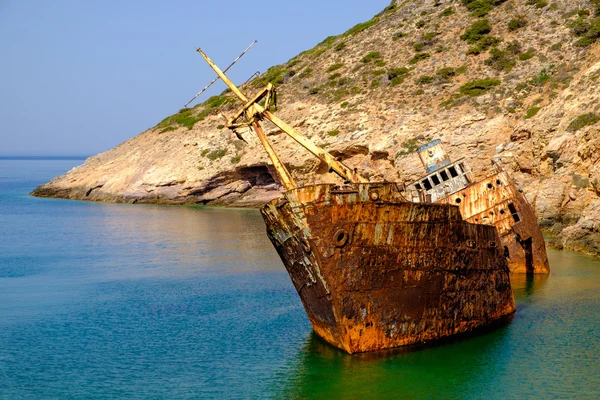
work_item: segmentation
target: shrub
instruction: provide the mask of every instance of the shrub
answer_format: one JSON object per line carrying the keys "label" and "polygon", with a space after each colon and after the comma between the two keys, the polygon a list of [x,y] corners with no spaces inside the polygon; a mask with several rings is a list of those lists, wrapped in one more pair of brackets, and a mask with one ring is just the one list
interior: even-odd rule
{"label": "shrub", "polygon": [[426,25],[426,21],[424,20],[420,20],[416,22],[415,25],[418,29],[420,29]]}
{"label": "shrub", "polygon": [[452,77],[456,75],[456,72],[454,68],[450,67],[445,67],[441,69],[437,71],[436,70],[436,75],[438,75],[441,79],[445,80],[449,80]]}
{"label": "shrub", "polygon": [[413,47],[415,50],[415,51],[419,52],[423,50],[425,46],[425,44],[421,42],[415,42],[417,43],[413,43]]}
{"label": "shrub", "polygon": [[392,40],[395,41],[406,36],[406,34],[402,32],[398,32],[392,35]]}
{"label": "shrub", "polygon": [[332,136],[332,137],[336,136],[341,132],[337,129],[336,129],[334,130],[333,130],[327,133],[328,136]]}
{"label": "shrub", "polygon": [[453,7],[449,7],[445,9],[439,14],[440,17],[444,17],[452,15],[456,12],[455,11]]}
{"label": "shrub", "polygon": [[551,79],[551,77],[548,71],[545,68],[540,71],[540,74],[539,74],[530,81],[531,84],[536,86],[540,86],[544,85],[547,81]]}
{"label": "shrub", "polygon": [[234,156],[233,158],[232,156],[230,160],[232,164],[236,164],[240,162],[241,160],[241,156]]}
{"label": "shrub", "polygon": [[416,83],[419,84],[427,84],[431,83],[434,79],[434,77],[432,76],[423,75],[416,79]]}
{"label": "shrub", "polygon": [[538,8],[543,8],[547,6],[548,4],[548,2],[544,0],[540,0],[540,1],[535,2],[535,7]]}
{"label": "shrub", "polygon": [[487,50],[491,47],[495,46],[501,42],[501,39],[491,36],[484,36],[477,44],[469,48],[467,52],[468,55],[472,54],[477,55]]}
{"label": "shrub", "polygon": [[363,31],[375,25],[378,21],[377,17],[374,17],[374,18],[366,22],[360,23],[356,25],[347,31],[344,35],[348,36],[350,35],[354,35]]}
{"label": "shrub", "polygon": [[370,85],[370,88],[375,88],[379,87],[381,83],[379,79],[376,79],[372,81]]}
{"label": "shrub", "polygon": [[315,95],[319,93],[323,90],[323,87],[319,87],[321,86],[317,87],[313,87],[309,89],[308,93],[311,95]]}
{"label": "shrub", "polygon": [[519,55],[519,60],[524,61],[531,59],[534,55],[534,50],[530,48],[528,51]]}
{"label": "shrub", "polygon": [[455,73],[458,75],[466,73],[466,72],[468,68],[466,65],[462,65],[464,66],[458,67],[455,71]]}
{"label": "shrub", "polygon": [[527,22],[525,18],[521,16],[520,16],[510,20],[508,24],[508,29],[511,31],[515,31],[521,28],[526,26]]}
{"label": "shrub", "polygon": [[159,132],[160,134],[172,131],[174,131],[178,128],[172,126],[168,126],[166,127]]}
{"label": "shrub", "polygon": [[340,51],[344,49],[346,45],[346,42],[341,42],[335,46],[334,49],[336,51]]}
{"label": "shrub", "polygon": [[409,64],[415,64],[422,60],[424,60],[430,57],[430,54],[428,53],[417,53],[409,62]]}
{"label": "shrub", "polygon": [[514,40],[513,41],[507,44],[506,49],[507,52],[513,55],[517,55],[521,53],[522,51],[522,47],[520,43],[518,41]]}
{"label": "shrub", "polygon": [[595,42],[595,39],[590,38],[586,36],[586,37],[579,38],[574,44],[577,47],[585,47],[589,46]]}
{"label": "shrub", "polygon": [[491,88],[501,84],[501,81],[497,79],[479,79],[468,82],[459,88],[460,93],[465,94],[471,97],[479,96],[486,93]]}
{"label": "shrub", "polygon": [[491,27],[487,19],[483,19],[474,22],[460,37],[462,41],[463,40],[470,44],[474,44],[480,40],[491,31]]}
{"label": "shrub", "polygon": [[476,17],[481,17],[485,16],[492,10],[492,6],[488,0],[476,0],[466,3],[464,0],[463,2],[468,10],[471,12],[470,15]]}
{"label": "shrub", "polygon": [[419,89],[415,91],[414,90],[413,95],[420,95],[424,94],[424,90],[423,89]]}
{"label": "shrub", "polygon": [[339,73],[335,73],[331,75],[327,79],[331,81],[336,79],[340,77],[342,75]]}
{"label": "shrub", "polygon": [[539,111],[542,108],[540,107],[530,107],[526,112],[525,119],[529,119],[536,115]]}
{"label": "shrub", "polygon": [[404,77],[400,76],[397,76],[391,79],[391,86],[393,87],[402,84],[404,81]]}
{"label": "shrub", "polygon": [[345,101],[341,103],[340,106],[341,108],[345,108],[347,107],[349,103],[346,101]]}
{"label": "shrub", "polygon": [[313,71],[313,69],[309,67],[307,67],[298,75],[298,79],[303,79],[311,76]]}
{"label": "shrub", "polygon": [[221,158],[227,153],[227,150],[225,149],[217,149],[210,152],[205,156],[210,160],[213,161]]}
{"label": "shrub", "polygon": [[380,53],[381,52],[374,52],[376,51],[368,53],[365,57],[364,56],[361,60],[361,62],[366,63],[368,63],[374,60],[381,59],[382,57]]}
{"label": "shrub", "polygon": [[587,22],[586,19],[580,17],[571,23],[569,26],[574,34],[577,36],[582,36],[588,32],[588,31],[591,27],[590,23]]}
{"label": "shrub", "polygon": [[221,130],[222,129],[226,127],[224,126],[226,125],[221,124],[217,125],[217,129]]}
{"label": "shrub", "polygon": [[506,52],[501,50],[497,48],[492,48],[490,51],[490,57],[485,60],[485,64],[499,71],[505,71],[510,72],[516,63],[513,59],[508,56]]}
{"label": "shrub", "polygon": [[326,71],[328,72],[332,72],[343,67],[345,65],[341,63],[335,63],[328,67]]}
{"label": "shrub", "polygon": [[600,121],[600,116],[593,113],[588,113],[579,116],[570,122],[567,128],[567,131],[574,132],[586,126],[592,125]]}
{"label": "shrub", "polygon": [[549,47],[549,50],[552,51],[557,51],[561,49],[562,48],[562,44],[561,42],[557,42]]}

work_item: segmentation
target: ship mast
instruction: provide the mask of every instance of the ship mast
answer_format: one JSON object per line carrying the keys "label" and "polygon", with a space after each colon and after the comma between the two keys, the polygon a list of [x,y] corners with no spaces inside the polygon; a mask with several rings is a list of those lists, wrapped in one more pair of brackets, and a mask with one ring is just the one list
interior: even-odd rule
{"label": "ship mast", "polygon": [[[226,126],[232,130],[243,126],[247,126],[254,130],[270,158],[286,190],[295,189],[296,185],[292,178],[290,173],[275,152],[265,135],[259,122],[260,120],[267,119],[315,156],[328,165],[331,171],[335,172],[346,182],[359,183],[368,181],[356,172],[337,160],[329,153],[315,144],[269,111],[270,106],[275,97],[275,87],[270,83],[256,95],[252,99],[248,99],[239,89],[199,47],[198,52],[221,79],[241,101],[244,105],[233,117],[228,119]],[[264,99],[264,106],[258,103]]]}

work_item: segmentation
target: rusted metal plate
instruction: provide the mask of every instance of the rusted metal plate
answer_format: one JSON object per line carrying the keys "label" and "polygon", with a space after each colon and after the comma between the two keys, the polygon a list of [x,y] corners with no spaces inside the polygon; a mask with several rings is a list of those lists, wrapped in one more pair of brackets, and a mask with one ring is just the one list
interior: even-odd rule
{"label": "rusted metal plate", "polygon": [[507,263],[498,244],[500,240],[495,227],[469,223],[463,220],[458,207],[441,204],[421,204],[404,201],[395,184],[354,184],[343,188],[327,185],[309,186],[288,191],[284,202],[273,201],[261,210],[266,222],[268,234],[281,257],[301,298],[314,330],[328,342],[350,353],[379,350],[428,341],[467,332],[512,314],[515,310]]}
{"label": "rusted metal plate", "polygon": [[549,274],[549,266],[543,237],[532,208],[523,195],[515,186],[506,172],[500,172],[475,183],[438,202],[458,205],[463,216],[466,220],[473,223],[491,225],[496,227],[500,236],[500,245],[504,254],[506,255],[509,267],[513,273],[526,273]]}

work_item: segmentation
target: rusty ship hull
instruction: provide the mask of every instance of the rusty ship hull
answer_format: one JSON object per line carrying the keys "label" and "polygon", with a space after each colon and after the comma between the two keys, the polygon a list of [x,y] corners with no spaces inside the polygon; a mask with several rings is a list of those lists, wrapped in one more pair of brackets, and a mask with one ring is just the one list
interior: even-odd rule
{"label": "rusty ship hull", "polygon": [[507,262],[501,251],[496,227],[466,222],[462,217],[458,207],[445,204],[423,204],[406,201],[395,183],[361,183],[343,187],[328,185],[307,186],[287,191],[282,199],[272,201],[261,210],[266,223],[268,235],[279,254],[300,297],[315,332],[329,343],[350,353],[373,351],[421,343],[469,332],[494,323],[513,314],[515,309]]}

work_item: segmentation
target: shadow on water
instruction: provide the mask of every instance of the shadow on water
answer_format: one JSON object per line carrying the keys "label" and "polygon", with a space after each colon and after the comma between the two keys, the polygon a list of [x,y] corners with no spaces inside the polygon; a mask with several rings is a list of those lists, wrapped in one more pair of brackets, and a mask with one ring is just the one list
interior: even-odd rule
{"label": "shadow on water", "polygon": [[415,346],[394,350],[350,355],[326,343],[313,332],[308,337],[305,344],[289,367],[290,372],[284,385],[276,397],[299,398],[463,398],[483,393],[491,379],[490,368],[503,351],[504,344],[510,335],[508,320],[500,326],[480,331],[477,335],[464,336],[457,339],[436,342],[423,346]]}

